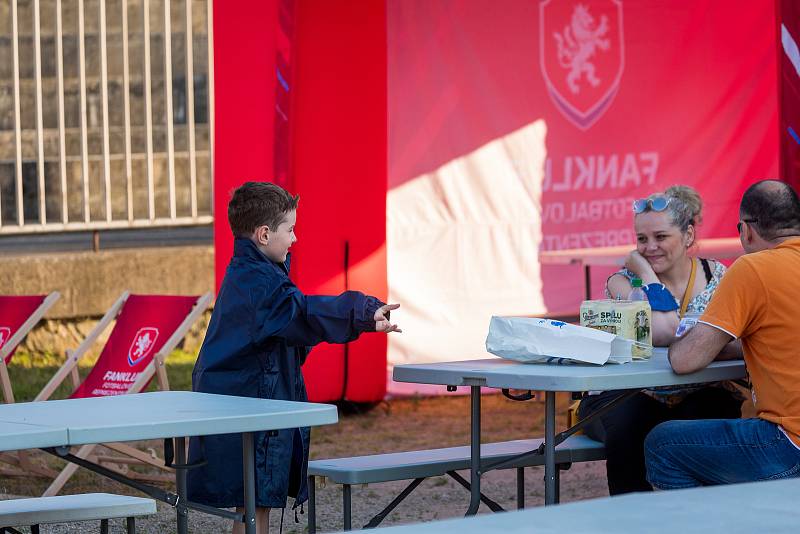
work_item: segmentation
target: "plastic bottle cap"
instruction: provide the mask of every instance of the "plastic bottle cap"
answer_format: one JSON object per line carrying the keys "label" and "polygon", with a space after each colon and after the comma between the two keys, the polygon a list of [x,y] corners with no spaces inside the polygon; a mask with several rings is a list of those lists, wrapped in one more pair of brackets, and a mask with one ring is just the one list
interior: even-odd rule
{"label": "plastic bottle cap", "polygon": [[642,287],[642,280],[639,278],[633,278],[632,281],[632,286],[633,288]]}

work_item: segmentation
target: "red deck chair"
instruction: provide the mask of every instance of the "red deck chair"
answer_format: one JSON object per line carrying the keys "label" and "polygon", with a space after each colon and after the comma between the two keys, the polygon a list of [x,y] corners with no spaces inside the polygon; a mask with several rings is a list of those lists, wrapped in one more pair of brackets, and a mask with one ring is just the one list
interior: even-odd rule
{"label": "red deck chair", "polygon": [[7,368],[18,345],[39,321],[60,296],[59,292],[53,292],[48,295],[16,296],[0,296],[0,379],[5,403],[14,403],[13,391],[8,374]]}
{"label": "red deck chair", "polygon": [[[125,291],[80,346],[68,354],[67,360],[34,401],[46,401],[70,374],[75,388],[69,398],[78,398],[138,393],[144,390],[155,375],[161,390],[169,390],[164,360],[182,339],[191,326],[208,307],[211,301],[211,293],[197,297],[151,295],[132,295]],[[127,464],[147,464],[164,469],[163,461],[132,446],[119,443],[110,443],[102,445],[130,458],[94,455],[92,459],[134,477],[138,474],[127,471]],[[76,365],[100,335],[115,318],[116,323],[97,361],[84,380],[80,382]],[[70,463],[60,473],[43,495],[47,496],[56,495],[78,467]],[[92,454],[97,445],[84,445],[76,454],[85,459]],[[164,477],[143,476],[142,478],[159,479]]]}
{"label": "red deck chair", "polygon": [[[0,296],[0,386],[5,404],[15,402],[12,386],[7,368],[18,346],[26,336],[60,297],[59,292],[53,292],[47,295],[13,296]],[[22,450],[15,453],[5,453],[0,456],[0,461],[14,466],[20,470],[14,469],[10,471],[3,469],[0,474],[11,475],[23,475],[33,473],[52,476],[52,470],[30,462],[29,455]]]}

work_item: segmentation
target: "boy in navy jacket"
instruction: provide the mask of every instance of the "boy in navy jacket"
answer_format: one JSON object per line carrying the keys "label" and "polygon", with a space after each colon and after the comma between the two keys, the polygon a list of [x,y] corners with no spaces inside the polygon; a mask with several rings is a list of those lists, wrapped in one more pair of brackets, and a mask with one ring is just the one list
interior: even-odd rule
{"label": "boy in navy jacket", "polygon": [[[294,232],[298,199],[275,184],[247,182],[235,191],[228,207],[228,219],[235,238],[233,255],[222,283],[207,332],[193,372],[193,391],[296,401],[307,400],[301,367],[310,349],[319,342],[344,343],[355,340],[363,332],[400,332],[399,327],[389,322],[389,312],[400,305],[386,305],[377,299],[355,291],[348,291],[338,296],[306,296],[290,281],[288,250],[296,240]],[[279,430],[276,436],[260,433],[255,436],[257,531],[267,533],[269,508],[285,508],[287,496],[295,497],[295,508],[308,499],[306,480],[310,433],[308,428]],[[222,508],[244,508],[241,437],[237,435],[216,435],[190,440],[189,463],[206,460],[207,464],[188,471],[188,497],[191,501]],[[243,532],[243,523],[234,523],[233,533]]]}

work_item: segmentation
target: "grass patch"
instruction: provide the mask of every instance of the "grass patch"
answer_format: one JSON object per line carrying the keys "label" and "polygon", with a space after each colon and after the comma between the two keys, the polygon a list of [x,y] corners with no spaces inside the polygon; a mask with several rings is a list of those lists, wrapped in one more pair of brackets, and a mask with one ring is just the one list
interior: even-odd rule
{"label": "grass patch", "polygon": [[[16,402],[32,401],[64,363],[65,359],[64,355],[55,355],[43,353],[29,354],[22,352],[16,352],[8,368]],[[191,390],[191,373],[198,354],[175,349],[166,360],[166,367],[170,390]],[[73,390],[72,380],[68,377],[50,398],[53,399],[63,399],[68,397]],[[96,359],[88,357],[81,360],[78,365],[78,371],[81,381],[85,378],[95,363]],[[157,381],[154,377],[146,391],[158,391]]]}

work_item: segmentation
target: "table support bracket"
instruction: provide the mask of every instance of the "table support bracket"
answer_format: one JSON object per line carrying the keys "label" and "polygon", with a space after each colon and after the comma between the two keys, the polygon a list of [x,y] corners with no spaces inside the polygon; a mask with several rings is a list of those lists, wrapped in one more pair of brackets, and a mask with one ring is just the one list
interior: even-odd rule
{"label": "table support bracket", "polygon": [[[505,509],[494,501],[481,493],[480,496],[480,500],[489,507],[491,511],[496,513],[505,511]],[[471,487],[469,482],[468,482],[455,471],[448,471],[447,474],[466,489],[467,491],[471,491]]]}
{"label": "table support bracket", "polygon": [[412,492],[426,479],[424,478],[416,478],[388,505],[371,519],[363,528],[366,529],[376,528],[385,518],[390,513]]}
{"label": "table support bracket", "polygon": [[593,413],[589,417],[580,420],[574,425],[568,429],[560,433],[555,436],[555,446],[557,446],[569,437],[584,428],[595,419],[604,415],[642,390],[636,389],[632,389],[624,392],[604,405]]}
{"label": "table support bracket", "polygon": [[[557,446],[569,437],[582,429],[596,418],[604,415],[624,401],[639,392],[639,390],[631,390],[623,393],[605,404],[595,412],[591,416],[581,420],[570,428],[560,433],[555,435],[554,446]],[[545,451],[545,445],[543,442],[537,449],[519,454],[507,459],[493,463],[489,463],[481,467],[480,474],[494,470],[507,468],[524,461],[533,456],[544,455]]]}
{"label": "table support bracket", "polygon": [[120,483],[133,488],[155,499],[166,503],[183,512],[190,509],[236,521],[243,522],[244,518],[243,514],[228,511],[185,500],[180,500],[177,494],[165,491],[157,487],[139,482],[114,471],[69,453],[67,447],[40,449],[45,452],[55,456]]}

